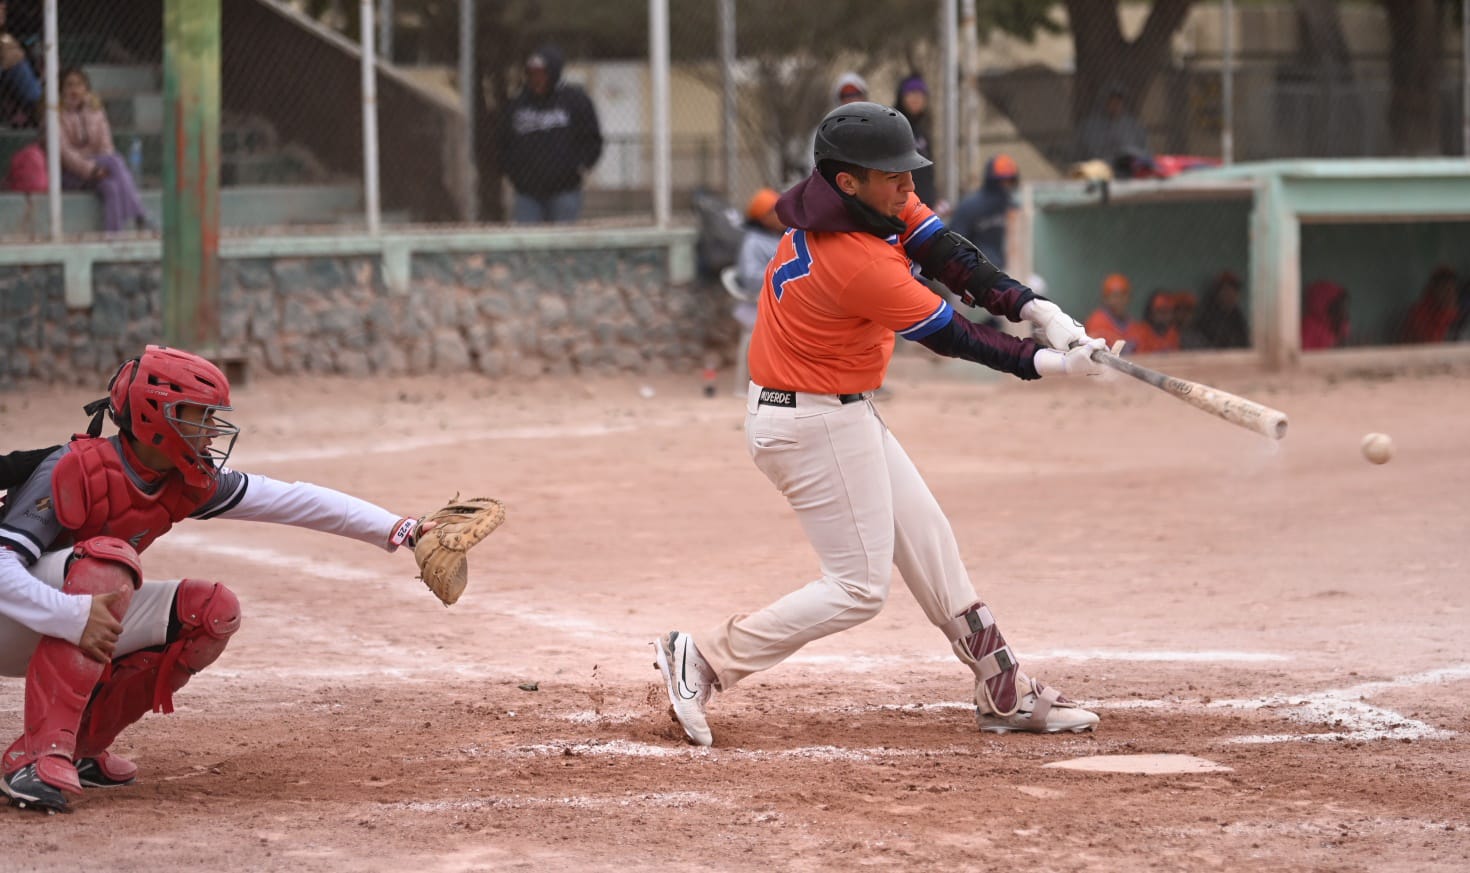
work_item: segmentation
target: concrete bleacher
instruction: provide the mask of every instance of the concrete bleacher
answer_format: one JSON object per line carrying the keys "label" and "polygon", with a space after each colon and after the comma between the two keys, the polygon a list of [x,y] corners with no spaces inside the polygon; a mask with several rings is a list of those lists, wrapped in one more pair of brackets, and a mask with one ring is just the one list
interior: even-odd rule
{"label": "concrete bleacher", "polygon": [[[303,147],[280,143],[273,127],[262,119],[225,113],[220,124],[221,225],[225,228],[293,224],[339,224],[360,218],[362,208],[361,186],[356,180],[332,178]],[[112,129],[115,150],[126,159],[136,141],[141,159],[135,173],[146,207],[158,219],[164,163],[164,102],[160,68],[155,64],[83,63],[94,91],[105,107]],[[47,232],[50,220],[45,196],[0,191],[0,237],[34,238]],[[70,192],[63,195],[63,231],[67,234],[93,232],[101,228],[100,206],[90,192]],[[13,154],[36,138],[34,130],[0,128],[0,176]]]}
{"label": "concrete bleacher", "polygon": [[[332,185],[285,186],[263,185],[237,186],[220,189],[220,227],[226,229],[296,225],[329,225],[353,223],[362,220],[363,208],[362,191],[357,185]],[[0,194],[0,240],[40,240],[49,236],[49,214],[46,194],[30,195],[8,192]],[[102,228],[101,204],[91,192],[67,192],[62,195],[62,225],[64,234],[96,233]],[[161,190],[145,189],[140,193],[145,206],[156,220],[162,217]],[[384,216],[385,224],[396,216]]]}

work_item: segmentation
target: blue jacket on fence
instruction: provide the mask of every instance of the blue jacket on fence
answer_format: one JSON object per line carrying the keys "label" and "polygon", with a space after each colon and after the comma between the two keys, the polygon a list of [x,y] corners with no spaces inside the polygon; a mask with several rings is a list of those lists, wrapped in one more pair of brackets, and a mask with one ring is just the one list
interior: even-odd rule
{"label": "blue jacket on fence", "polygon": [[532,197],[543,197],[580,188],[585,174],[594,166],[601,154],[603,142],[595,106],[581,87],[561,81],[564,60],[560,50],[552,46],[542,46],[531,58],[544,67],[550,86],[544,94],[536,94],[529,84],[505,106],[500,116],[497,137],[501,167],[518,192]]}

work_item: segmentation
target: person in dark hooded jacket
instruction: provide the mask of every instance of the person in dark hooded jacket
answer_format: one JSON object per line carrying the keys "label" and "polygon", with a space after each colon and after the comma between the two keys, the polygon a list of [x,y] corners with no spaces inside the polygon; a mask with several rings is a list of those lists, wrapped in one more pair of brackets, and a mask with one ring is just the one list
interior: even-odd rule
{"label": "person in dark hooded jacket", "polygon": [[1008,230],[1015,221],[1020,207],[1015,196],[1020,183],[1018,166],[1013,158],[1003,153],[994,156],[986,164],[981,188],[960,201],[949,221],[949,226],[972,241],[993,265],[1003,270],[1007,268]]}
{"label": "person in dark hooded jacket", "polygon": [[567,222],[576,220],[581,213],[583,179],[600,158],[603,142],[595,106],[581,87],[561,81],[564,59],[559,49],[548,44],[534,51],[525,62],[525,87],[501,112],[497,139],[502,169],[516,190],[512,219],[517,223]]}

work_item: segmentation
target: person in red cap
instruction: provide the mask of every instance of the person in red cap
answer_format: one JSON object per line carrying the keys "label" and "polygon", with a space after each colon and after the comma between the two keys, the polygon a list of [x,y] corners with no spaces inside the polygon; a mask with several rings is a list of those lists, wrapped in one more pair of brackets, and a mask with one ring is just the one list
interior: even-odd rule
{"label": "person in red cap", "polygon": [[[0,677],[25,677],[21,734],[0,754],[0,794],[13,805],[42,812],[65,812],[84,788],[115,788],[135,782],[138,767],[110,749],[121,732],[150,712],[172,713],[174,695],[220,656],[241,623],[241,601],[227,585],[201,578],[159,579],[144,571],[143,553],[181,521],[219,518],[276,523],[338,534],[390,552],[415,544],[421,521],[313,483],[280,481],[226,467],[239,429],[221,416],[233,409],[228,379],[211,361],[180,349],[149,344],[142,354],[122,363],[109,383],[107,396],[87,405],[92,424],[63,446],[0,456],[0,489],[7,491],[0,512]],[[101,436],[104,414],[118,427],[113,436]]]}

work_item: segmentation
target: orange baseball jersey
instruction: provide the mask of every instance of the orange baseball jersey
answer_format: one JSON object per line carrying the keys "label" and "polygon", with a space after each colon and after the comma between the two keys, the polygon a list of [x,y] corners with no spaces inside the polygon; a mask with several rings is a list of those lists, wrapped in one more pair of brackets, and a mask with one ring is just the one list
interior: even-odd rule
{"label": "orange baseball jersey", "polygon": [[936,215],[912,193],[899,217],[906,226],[904,233],[883,239],[868,233],[788,230],[767,269],[750,344],[748,361],[751,380],[763,387],[822,394],[856,393],[876,389],[882,384],[897,334],[916,341],[945,326],[955,314],[948,303],[915,277],[905,247],[916,246],[944,227]]}

